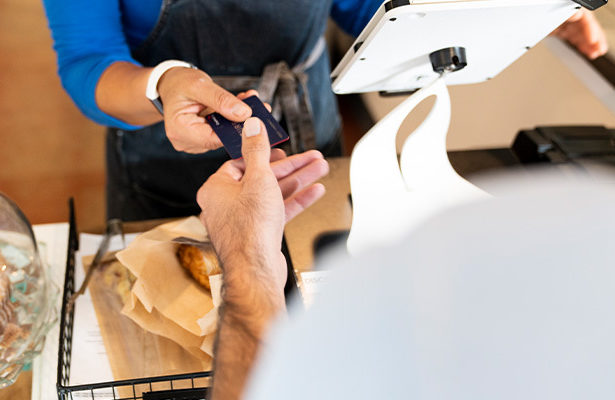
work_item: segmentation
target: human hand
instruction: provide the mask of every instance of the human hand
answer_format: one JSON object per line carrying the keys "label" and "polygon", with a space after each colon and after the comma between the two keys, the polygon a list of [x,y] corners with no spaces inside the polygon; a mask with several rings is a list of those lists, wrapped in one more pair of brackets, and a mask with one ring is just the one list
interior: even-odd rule
{"label": "human hand", "polygon": [[328,165],[320,152],[314,150],[288,157],[279,149],[271,150],[265,126],[258,118],[249,118],[244,125],[242,148],[243,159],[227,161],[198,191],[197,200],[202,210],[201,219],[208,231],[224,270],[227,296],[232,297],[233,288],[242,293],[244,286],[257,287],[259,281],[276,295],[282,294],[286,278],[285,262],[281,252],[281,243],[284,224],[324,195],[324,187],[315,181],[328,173]]}
{"label": "human hand", "polygon": [[594,59],[603,55],[607,52],[608,46],[605,33],[600,24],[592,13],[588,10],[583,8],[576,13],[567,21],[554,31],[553,34],[570,43],[578,49],[582,53],[589,58]]}
{"label": "human hand", "polygon": [[258,118],[250,118],[244,124],[242,135],[242,149],[243,159],[227,161],[197,192],[197,200],[203,211],[200,216],[220,259],[223,271],[223,304],[218,327],[218,334],[214,360],[216,373],[212,390],[212,399],[239,399],[242,392],[266,331],[272,319],[284,309],[284,285],[286,281],[286,265],[281,250],[281,245],[284,223],[298,214],[324,194],[324,186],[313,183],[328,172],[328,165],[320,152],[312,151],[287,157],[281,149],[271,150],[265,126]]}
{"label": "human hand", "polygon": [[166,134],[171,143],[176,150],[191,153],[201,153],[221,147],[222,143],[206,121],[204,116],[213,112],[218,112],[231,121],[242,122],[252,115],[252,109],[240,100],[257,93],[253,90],[236,96],[215,84],[209,75],[202,71],[183,67],[170,68],[163,74],[158,83],[158,90],[164,109],[164,119]]}

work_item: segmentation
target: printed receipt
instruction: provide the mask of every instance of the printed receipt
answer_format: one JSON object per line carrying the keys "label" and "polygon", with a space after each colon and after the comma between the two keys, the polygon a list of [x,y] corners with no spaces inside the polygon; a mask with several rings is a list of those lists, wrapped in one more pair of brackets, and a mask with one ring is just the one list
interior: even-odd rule
{"label": "printed receipt", "polygon": [[[70,375],[70,385],[77,385],[113,381],[113,376],[89,290],[86,290],[84,294],[77,298],[75,307]],[[81,257],[95,254],[102,239],[102,235],[80,234],[80,250],[76,253],[75,278],[76,287],[79,287],[85,277],[85,273]],[[119,250],[124,247],[121,238],[117,236],[112,238],[109,251]],[[107,394],[100,391],[96,392],[96,398],[113,398],[113,392],[109,388]],[[136,234],[125,235],[127,245],[135,238]],[[79,394],[73,393],[73,397],[78,398]],[[89,393],[87,398],[92,398]]]}
{"label": "printed receipt", "polygon": [[305,306],[308,307],[313,303],[314,299],[321,290],[324,285],[327,281],[330,273],[329,271],[311,271],[307,272],[301,272],[302,293]]}

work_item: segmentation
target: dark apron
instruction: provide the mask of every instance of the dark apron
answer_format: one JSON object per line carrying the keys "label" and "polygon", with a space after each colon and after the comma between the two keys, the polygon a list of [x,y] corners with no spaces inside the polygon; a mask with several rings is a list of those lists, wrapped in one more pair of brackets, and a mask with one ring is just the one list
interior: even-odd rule
{"label": "dark apron", "polygon": [[[306,70],[292,72],[292,67],[304,65],[324,32],[332,0],[286,0],[282,1],[218,0],[163,0],[162,10],[156,26],[142,46],[133,51],[133,56],[145,66],[154,66],[167,59],[178,59],[192,63],[213,77],[220,84],[235,93],[252,88],[264,90],[265,100],[273,103],[276,116],[286,117],[288,110],[310,111],[313,117],[309,128],[315,133],[304,142],[293,137],[296,152],[316,147],[328,155],[340,155],[339,139],[340,123],[335,99],[330,87],[330,67],[326,51]],[[224,148],[198,155],[193,155],[175,151],[165,135],[163,122],[134,131],[110,129],[107,136],[107,218],[120,218],[126,221],[194,215],[201,212],[195,200],[197,190],[228,158]],[[289,119],[291,136],[301,130],[294,125],[305,126],[305,122]],[[276,76],[281,79],[265,82],[258,79],[264,72],[266,76]],[[291,102],[288,96],[294,78],[295,96]]]}

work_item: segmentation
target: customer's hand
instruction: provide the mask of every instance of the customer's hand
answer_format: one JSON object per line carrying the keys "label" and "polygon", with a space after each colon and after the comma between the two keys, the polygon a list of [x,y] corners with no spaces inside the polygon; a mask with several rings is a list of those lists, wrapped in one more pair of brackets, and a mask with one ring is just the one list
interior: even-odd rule
{"label": "customer's hand", "polygon": [[286,278],[286,268],[281,252],[281,243],[284,224],[324,195],[324,186],[313,183],[328,172],[328,165],[319,152],[312,151],[288,157],[279,148],[271,151],[265,126],[258,118],[249,118],[244,125],[242,150],[243,160],[228,161],[202,186],[197,195],[197,200],[202,210],[201,218],[208,231],[223,266],[226,280],[234,278],[236,273],[243,282],[253,287],[259,286],[256,281],[265,282],[276,294],[281,294]]}
{"label": "customer's hand", "polygon": [[285,309],[283,288],[286,280],[286,265],[281,250],[281,241],[285,222],[301,212],[324,194],[324,186],[313,183],[328,172],[328,165],[319,152],[313,151],[288,157],[279,149],[271,150],[265,126],[258,118],[249,118],[244,125],[242,144],[243,160],[228,161],[198,190],[197,201],[202,209],[201,218],[220,259],[223,271],[223,303],[220,316],[214,362],[215,377],[212,392],[212,399],[239,399],[265,333],[273,318]]}
{"label": "customer's hand", "polygon": [[213,112],[218,112],[228,119],[237,122],[245,121],[252,113],[251,108],[240,100],[255,94],[257,92],[252,91],[235,96],[221,87],[215,84],[209,75],[199,70],[181,67],[170,69],[163,74],[158,84],[158,90],[164,109],[164,119],[166,134],[175,149],[189,153],[201,153],[221,147],[221,142],[203,116]]}
{"label": "customer's hand", "polygon": [[608,50],[608,46],[605,33],[600,24],[591,12],[583,8],[561,26],[554,31],[555,35],[569,42],[574,46],[582,53],[589,58],[594,59],[605,54]]}

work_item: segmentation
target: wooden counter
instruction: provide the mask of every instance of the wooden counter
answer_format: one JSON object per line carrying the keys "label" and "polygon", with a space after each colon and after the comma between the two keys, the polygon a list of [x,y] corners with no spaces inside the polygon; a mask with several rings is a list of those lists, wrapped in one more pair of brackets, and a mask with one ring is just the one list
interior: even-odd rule
{"label": "wooden counter", "polygon": [[349,176],[349,157],[329,158],[330,173],[320,181],[326,187],[326,194],[314,205],[288,223],[285,230],[286,240],[295,271],[299,274],[312,269],[314,257],[313,253],[315,240],[323,233],[350,229],[352,214],[349,196],[350,191]]}

